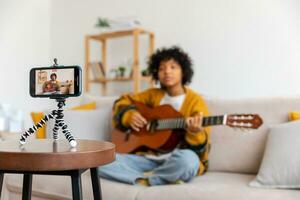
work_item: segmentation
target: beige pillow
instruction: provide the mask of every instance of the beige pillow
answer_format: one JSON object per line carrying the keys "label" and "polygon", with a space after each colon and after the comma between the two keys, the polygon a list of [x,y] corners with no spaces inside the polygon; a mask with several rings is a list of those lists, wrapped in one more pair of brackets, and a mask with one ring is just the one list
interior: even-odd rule
{"label": "beige pillow", "polygon": [[300,121],[296,121],[278,125],[271,127],[268,136],[266,147],[263,158],[258,175],[256,177],[249,185],[254,187],[271,188],[300,188],[300,126]]}

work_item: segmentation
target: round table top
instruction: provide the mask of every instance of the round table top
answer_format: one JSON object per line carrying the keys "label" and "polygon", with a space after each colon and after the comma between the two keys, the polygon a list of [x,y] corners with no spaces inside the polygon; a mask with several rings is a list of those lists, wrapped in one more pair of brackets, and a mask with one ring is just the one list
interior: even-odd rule
{"label": "round table top", "polygon": [[115,145],[109,142],[89,140],[76,140],[78,145],[74,148],[72,148],[66,139],[62,138],[62,139],[55,141],[51,139],[36,139],[27,141],[25,145],[20,145],[18,140],[9,139],[9,140],[0,141],[0,170],[25,171],[55,171],[79,169],[83,169],[92,168],[107,164],[115,160]]}

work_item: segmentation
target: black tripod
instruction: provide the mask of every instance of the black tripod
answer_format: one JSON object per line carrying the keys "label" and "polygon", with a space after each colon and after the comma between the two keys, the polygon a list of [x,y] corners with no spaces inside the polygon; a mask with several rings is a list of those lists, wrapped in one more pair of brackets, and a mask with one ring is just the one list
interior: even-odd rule
{"label": "black tripod", "polygon": [[77,143],[70,131],[68,129],[67,125],[64,121],[63,116],[64,118],[63,110],[63,106],[65,106],[65,98],[57,98],[56,100],[58,103],[58,108],[57,110],[53,110],[50,114],[45,115],[43,119],[31,128],[21,135],[20,143],[23,144],[27,143],[26,142],[26,138],[28,137],[37,131],[37,130],[45,125],[47,121],[49,121],[51,119],[55,119],[55,124],[53,130],[53,138],[54,140],[58,140],[59,139],[58,135],[58,131],[61,127],[62,131],[63,135],[64,134],[66,138],[69,142],[71,146],[72,147],[76,147]]}

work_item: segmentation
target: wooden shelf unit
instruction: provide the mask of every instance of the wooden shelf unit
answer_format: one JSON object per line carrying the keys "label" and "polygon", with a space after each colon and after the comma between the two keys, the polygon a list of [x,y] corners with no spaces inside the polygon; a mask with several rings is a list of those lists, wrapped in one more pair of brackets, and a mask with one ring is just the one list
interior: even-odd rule
{"label": "wooden shelf unit", "polygon": [[[102,94],[106,96],[107,90],[107,82],[120,81],[133,81],[133,92],[136,93],[140,91],[140,81],[149,81],[149,85],[154,85],[150,77],[144,77],[141,75],[139,59],[139,35],[144,34],[149,35],[149,41],[148,56],[152,55],[154,51],[154,41],[155,37],[153,32],[144,29],[138,28],[133,28],[135,29],[121,31],[109,32],[96,35],[87,35],[85,38],[85,91],[90,92],[90,83],[98,83],[102,84]],[[133,69],[132,77],[108,78],[102,77],[104,78],[100,78],[92,79],[90,77],[90,41],[93,40],[101,42],[101,60],[104,70],[105,74],[108,74],[108,69],[106,57],[107,57],[107,40],[110,39],[122,37],[127,37],[132,35],[133,39],[133,60],[132,71]]]}

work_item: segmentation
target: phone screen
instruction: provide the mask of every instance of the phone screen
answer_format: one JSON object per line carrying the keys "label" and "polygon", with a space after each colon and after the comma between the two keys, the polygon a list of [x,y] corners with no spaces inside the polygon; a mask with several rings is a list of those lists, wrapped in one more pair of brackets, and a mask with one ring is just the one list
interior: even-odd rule
{"label": "phone screen", "polygon": [[32,80],[31,85],[31,95],[35,97],[35,96],[40,97],[63,96],[78,96],[80,91],[78,88],[78,82],[81,80],[78,80],[78,68],[69,68],[35,68],[31,73]]}

